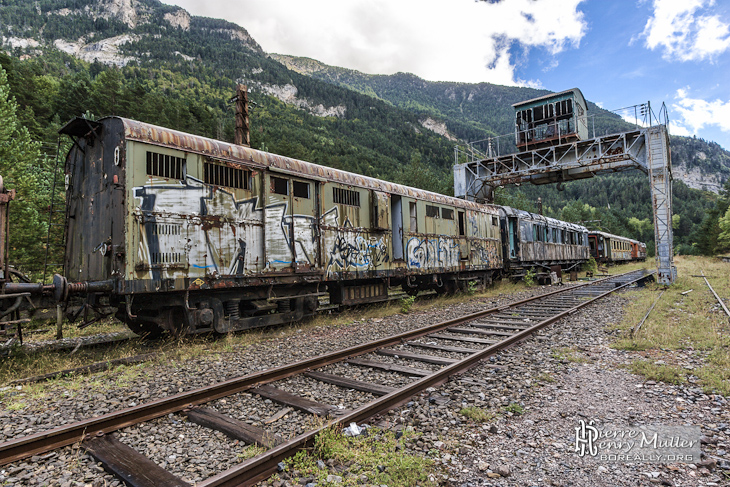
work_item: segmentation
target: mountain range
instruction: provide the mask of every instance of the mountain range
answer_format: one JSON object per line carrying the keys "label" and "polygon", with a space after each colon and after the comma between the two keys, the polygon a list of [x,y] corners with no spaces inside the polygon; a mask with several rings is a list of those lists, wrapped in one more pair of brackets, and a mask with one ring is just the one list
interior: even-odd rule
{"label": "mountain range", "polygon": [[[244,27],[222,20],[192,16],[183,9],[151,0],[0,0],[0,36],[7,55],[0,60],[20,109],[20,117],[35,137],[51,145],[56,129],[69,118],[86,112],[88,116],[120,115],[220,139],[233,139],[233,116],[228,101],[239,82],[248,85],[252,102],[252,147],[446,193],[453,192],[451,171],[455,145],[510,134],[513,129],[513,103],[550,93],[545,90],[480,83],[430,82],[411,74],[373,75],[324,64],[315,60],[265,52]],[[604,209],[605,229],[646,239],[651,233],[639,235],[629,223],[629,218],[650,219],[651,207],[648,192],[635,191],[643,176],[629,173],[569,183],[561,195],[551,188],[524,188],[504,194],[515,205],[533,203],[538,195],[548,202],[547,209],[560,218],[563,207],[576,202]],[[695,188],[717,193],[730,176],[730,153],[712,141],[672,136],[673,177],[687,185],[675,193],[690,201],[674,204],[683,224],[674,241],[691,244],[704,210],[713,204],[714,195],[688,189]],[[634,127],[618,115],[589,102],[595,134],[613,133]],[[513,139],[508,135],[499,139],[507,150]],[[618,194],[602,190],[609,187]]]}

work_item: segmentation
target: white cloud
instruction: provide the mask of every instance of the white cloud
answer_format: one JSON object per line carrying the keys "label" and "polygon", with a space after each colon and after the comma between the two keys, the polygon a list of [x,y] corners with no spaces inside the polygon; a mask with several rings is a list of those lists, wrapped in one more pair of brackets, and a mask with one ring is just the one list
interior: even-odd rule
{"label": "white cloud", "polygon": [[670,121],[669,126],[669,133],[673,135],[682,136],[688,136],[688,137],[693,135],[693,133],[683,125],[680,122]]}
{"label": "white cloud", "polygon": [[676,102],[672,106],[673,110],[680,114],[680,119],[676,122],[677,126],[687,131],[687,133],[677,135],[685,135],[696,134],[706,127],[715,126],[724,132],[730,132],[730,100],[726,101],[719,99],[712,101],[689,97],[689,88],[678,89],[675,98]]}
{"label": "white cloud", "polygon": [[476,82],[486,81],[509,85],[539,85],[539,81],[527,81],[516,78],[515,69],[521,59],[512,54],[518,50],[543,49],[551,56],[569,48],[577,48],[587,29],[583,13],[577,9],[582,0],[505,0],[494,2],[476,2],[472,0],[311,0],[307,2],[293,2],[289,0],[244,0],[233,2],[218,0],[170,0],[194,14],[226,19],[243,26],[266,51],[314,58],[328,64],[352,68],[368,73],[389,74],[405,70],[428,80],[446,80]]}
{"label": "white cloud", "polygon": [[645,45],[651,50],[662,49],[664,58],[668,60],[691,61],[699,61],[707,59],[712,59],[730,49],[730,24],[719,15],[714,13],[715,0],[654,0],[653,5],[654,10],[653,15],[647,22],[642,35],[646,38]]}

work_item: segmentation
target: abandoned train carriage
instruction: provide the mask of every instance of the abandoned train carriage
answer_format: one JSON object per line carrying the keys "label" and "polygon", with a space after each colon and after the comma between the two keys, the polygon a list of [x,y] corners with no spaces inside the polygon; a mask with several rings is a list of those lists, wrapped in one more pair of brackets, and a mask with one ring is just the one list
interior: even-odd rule
{"label": "abandoned train carriage", "polygon": [[185,329],[190,332],[215,330],[221,332],[293,321],[313,312],[326,288],[332,303],[352,304],[386,299],[388,285],[401,285],[406,289],[453,289],[470,280],[488,281],[503,268],[498,207],[470,202],[251,149],[117,117],[108,117],[95,122],[77,117],[60,131],[75,140],[66,160],[67,216],[66,283],[58,294],[81,291],[109,295],[121,318],[136,332]]}
{"label": "abandoned train carriage", "polygon": [[508,207],[500,207],[500,214],[504,245],[505,265],[511,275],[522,275],[527,268],[536,268],[538,275],[549,273],[552,267],[560,265],[562,270],[571,270],[589,259],[587,228],[579,225]]}
{"label": "abandoned train carriage", "polygon": [[[588,236],[591,256],[599,263],[622,263],[634,260],[644,260],[646,257],[646,246],[637,241],[628,238],[599,231],[591,231]],[[643,251],[641,248],[635,249],[633,244],[634,242],[643,246]]]}

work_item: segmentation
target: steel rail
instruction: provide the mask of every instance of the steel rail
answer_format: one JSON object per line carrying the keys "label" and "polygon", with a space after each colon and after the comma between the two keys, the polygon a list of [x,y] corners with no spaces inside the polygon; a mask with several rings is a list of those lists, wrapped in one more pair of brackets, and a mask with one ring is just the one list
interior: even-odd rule
{"label": "steel rail", "polygon": [[[348,414],[332,420],[323,426],[299,436],[225,471],[197,484],[198,487],[219,487],[248,486],[266,478],[275,472],[279,463],[293,454],[294,451],[313,445],[315,437],[324,430],[335,425],[345,425],[353,422],[358,423],[379,414],[384,413],[409,401],[412,396],[430,387],[434,387],[444,383],[453,375],[466,370],[478,364],[478,362],[528,337],[537,331],[563,318],[571,315],[593,302],[655,273],[656,271],[647,274],[643,274],[621,285],[617,286],[570,309],[562,311],[554,316],[542,321],[458,362],[440,369],[432,374],[371,402]],[[609,279],[625,276],[632,273],[626,273]]]}
{"label": "steel rail", "polygon": [[589,285],[595,285],[626,274],[585,283],[511,303],[403,333],[279,367],[238,377],[193,390],[180,393],[126,409],[79,421],[75,423],[11,440],[0,444],[0,466],[16,461],[76,443],[94,435],[104,434],[224,397],[239,393],[257,386],[283,379],[310,369],[314,369],[345,360],[351,357],[372,352],[378,349],[423,336],[491,314],[534,301],[555,295],[569,293]]}
{"label": "steel rail", "polygon": [[704,271],[701,271],[701,276],[705,281],[708,287],[719,303],[730,320],[730,311],[724,303],[723,301],[718,295],[710,284],[705,275],[704,276]]}

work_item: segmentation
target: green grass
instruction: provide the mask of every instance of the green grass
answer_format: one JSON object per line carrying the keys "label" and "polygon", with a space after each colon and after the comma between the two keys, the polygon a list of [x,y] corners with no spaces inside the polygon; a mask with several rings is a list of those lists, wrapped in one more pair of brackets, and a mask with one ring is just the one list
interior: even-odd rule
{"label": "green grass", "polygon": [[469,406],[471,407],[462,408],[458,413],[474,421],[479,422],[487,422],[491,421],[496,418],[496,414],[488,410],[479,407]]}
{"label": "green grass", "polygon": [[[698,277],[703,271],[719,296],[726,298],[730,295],[730,282],[727,278],[728,264],[712,258],[689,256],[678,256],[674,258],[678,269],[678,277],[674,285],[668,288],[654,284],[624,294],[631,302],[625,307],[623,320],[613,327],[620,332],[620,337],[611,345],[617,349],[638,353],[629,369],[648,378],[677,384],[683,382],[691,375],[695,375],[706,392],[730,395],[730,326],[727,318],[702,278]],[[678,351],[703,357],[703,366],[687,371],[673,353]],[[655,306],[640,329],[632,334],[633,330],[656,300]],[[665,365],[653,363],[660,360],[665,361]],[[686,294],[680,293],[692,290]]]}
{"label": "green grass", "polygon": [[562,347],[551,350],[551,354],[552,358],[563,361],[567,361],[577,363],[584,363],[588,361],[588,360],[581,356],[577,355],[577,351],[572,348],[568,347]]}
{"label": "green grass", "polygon": [[368,434],[355,437],[344,437],[338,428],[326,428],[317,436],[313,450],[301,450],[293,457],[285,461],[290,474],[295,474],[300,478],[313,478],[318,485],[333,485],[326,480],[328,475],[341,475],[331,468],[318,468],[317,460],[334,462],[334,466],[347,465],[350,473],[342,478],[341,486],[351,486],[364,484],[377,485],[385,485],[392,487],[433,486],[437,485],[432,479],[435,472],[434,463],[426,457],[408,454],[399,446],[407,441],[410,433],[406,433],[399,441],[391,431],[382,431],[376,428],[369,429]]}
{"label": "green grass", "polygon": [[520,405],[516,403],[512,403],[510,404],[504,408],[504,412],[511,413],[518,416],[524,414],[524,408]]}
{"label": "green grass", "polygon": [[653,362],[645,360],[634,360],[628,367],[631,372],[645,377],[650,380],[660,381],[673,384],[681,384],[686,382],[686,375],[681,368],[675,366],[662,364],[657,364]]}

